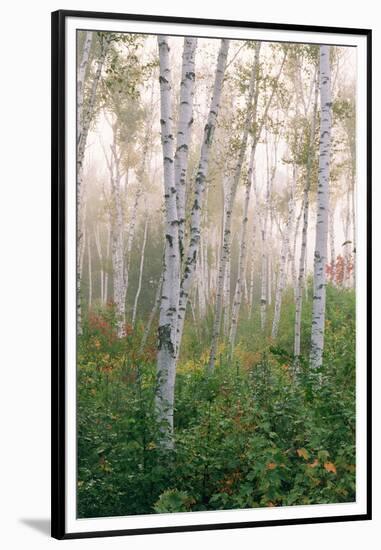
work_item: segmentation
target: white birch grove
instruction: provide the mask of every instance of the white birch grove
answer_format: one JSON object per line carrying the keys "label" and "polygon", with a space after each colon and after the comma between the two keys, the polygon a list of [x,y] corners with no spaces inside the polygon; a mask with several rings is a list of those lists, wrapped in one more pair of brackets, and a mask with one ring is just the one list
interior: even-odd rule
{"label": "white birch grove", "polygon": [[328,232],[329,198],[330,156],[331,136],[331,84],[330,61],[330,47],[323,44],[320,48],[320,99],[321,111],[320,134],[319,169],[317,197],[317,214],[314,262],[314,282],[310,360],[312,368],[318,368],[322,365],[324,346],[326,291],[327,238]]}
{"label": "white birch grove", "polygon": [[[107,417],[107,431],[122,420],[117,451],[123,458],[128,448],[136,479],[144,478],[153,464],[160,478],[163,464],[171,474],[182,476],[182,468],[172,469],[180,455],[196,461],[201,496],[196,509],[230,498],[230,488],[240,487],[246,470],[223,465],[217,485],[211,473],[214,446],[237,430],[249,438],[262,436],[251,432],[254,416],[273,415],[275,395],[283,385],[291,397],[289,405],[300,404],[301,386],[321,369],[323,382],[349,388],[354,362],[356,220],[355,52],[342,46],[319,46],[312,44],[280,44],[199,37],[82,32],[77,63],[78,154],[77,179],[78,234],[77,238],[78,374],[86,389],[81,393],[82,404]],[[199,496],[187,492],[187,484],[163,485],[163,492],[156,491],[149,509],[162,512],[175,492],[187,510]],[[119,475],[102,440],[100,457],[87,457],[110,480]],[[321,441],[315,449],[299,425],[300,439],[314,458],[316,449],[327,449],[334,465],[334,450]],[[259,499],[260,504],[289,505],[290,494]],[[282,455],[288,456],[290,434],[284,426],[279,444]],[[270,455],[263,460],[266,471],[274,469]],[[289,459],[303,463],[303,452]],[[89,420],[84,415],[79,426],[81,431]],[[80,491],[88,490],[90,481],[85,479]],[[247,445],[234,454],[245,457]],[[334,479],[333,465],[325,475]],[[247,504],[258,498],[250,493]],[[103,421],[93,425],[95,434]],[[244,399],[253,399],[246,408]],[[131,468],[124,459],[122,468]]]}

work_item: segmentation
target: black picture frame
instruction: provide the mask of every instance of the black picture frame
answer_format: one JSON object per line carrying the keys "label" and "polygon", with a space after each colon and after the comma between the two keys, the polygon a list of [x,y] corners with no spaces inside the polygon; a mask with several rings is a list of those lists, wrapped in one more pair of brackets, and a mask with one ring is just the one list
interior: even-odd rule
{"label": "black picture frame", "polygon": [[[226,20],[213,20],[198,18],[186,18],[149,15],[134,15],[122,13],[94,12],[60,10],[52,13],[51,56],[52,82],[51,125],[51,175],[52,289],[51,330],[52,348],[51,367],[51,460],[52,464],[51,485],[51,535],[57,539],[67,539],[160,533],[203,531],[208,530],[336,522],[370,520],[372,516],[372,489],[371,390],[372,386],[371,357],[371,309],[372,305],[371,282],[372,258],[371,235],[371,204],[372,154],[371,147],[372,125],[372,31],[368,29],[298,25]],[[366,121],[367,175],[367,357],[367,374],[366,405],[367,427],[366,470],[367,511],[363,514],[345,516],[311,517],[228,523],[158,527],[81,532],[68,532],[66,528],[65,507],[66,498],[65,489],[65,436],[66,432],[65,377],[66,344],[65,323],[65,251],[66,247],[65,230],[66,213],[65,196],[65,135],[66,131],[65,112],[65,69],[66,65],[65,52],[65,26],[68,17],[95,19],[102,19],[106,22],[112,19],[158,23],[175,23],[244,28],[324,33],[360,35],[366,37],[367,49],[367,85],[366,89],[367,105]]]}

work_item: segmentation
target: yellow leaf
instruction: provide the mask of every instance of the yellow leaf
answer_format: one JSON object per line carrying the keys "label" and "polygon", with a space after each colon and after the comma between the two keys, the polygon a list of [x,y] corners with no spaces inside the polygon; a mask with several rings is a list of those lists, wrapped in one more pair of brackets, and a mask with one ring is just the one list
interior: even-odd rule
{"label": "yellow leaf", "polygon": [[299,448],[301,449],[297,449],[297,451],[296,451],[299,457],[303,457],[306,461],[307,459],[308,461],[309,455],[308,451],[304,448]]}
{"label": "yellow leaf", "polygon": [[335,474],[336,474],[336,469],[335,465],[331,462],[325,462],[324,464],[324,468],[325,468],[327,472],[331,472]]}
{"label": "yellow leaf", "polygon": [[317,458],[315,458],[315,460],[313,462],[308,464],[309,469],[310,468],[314,468],[318,466],[319,464],[319,462]]}

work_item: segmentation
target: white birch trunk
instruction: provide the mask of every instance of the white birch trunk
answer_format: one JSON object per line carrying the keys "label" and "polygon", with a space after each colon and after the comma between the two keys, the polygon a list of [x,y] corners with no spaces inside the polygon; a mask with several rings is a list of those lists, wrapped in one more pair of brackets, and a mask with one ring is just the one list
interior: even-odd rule
{"label": "white birch trunk", "polygon": [[229,333],[230,321],[230,310],[231,294],[230,290],[231,284],[231,260],[232,259],[228,258],[226,264],[224,279],[224,286],[222,303],[224,310],[224,322],[223,331],[224,337],[228,337]]}
{"label": "white birch trunk", "polygon": [[330,46],[320,45],[320,92],[321,112],[320,135],[319,170],[317,197],[317,217],[314,262],[314,283],[311,344],[310,358],[311,368],[320,368],[322,364],[324,346],[325,306],[326,296],[326,279],[327,245],[329,203],[330,150],[331,140],[331,106],[330,50]]}
{"label": "white birch trunk", "polygon": [[104,285],[104,290],[103,303],[107,305],[108,297],[109,275],[109,261],[110,257],[111,237],[111,228],[110,224],[107,224],[107,236],[106,253],[105,262]]}
{"label": "white birch trunk", "polygon": [[232,358],[234,350],[237,331],[238,320],[241,306],[244,281],[244,269],[246,264],[247,250],[247,231],[248,215],[251,192],[256,146],[256,139],[254,137],[251,149],[245,193],[243,215],[241,229],[240,247],[239,248],[238,271],[232,309],[230,332],[229,336],[230,350],[230,357]]}
{"label": "white birch trunk", "polygon": [[330,250],[331,278],[332,284],[335,284],[336,270],[336,259],[335,242],[334,221],[335,209],[331,198],[331,203],[329,213],[329,234]]}
{"label": "white birch trunk", "polygon": [[98,255],[100,268],[100,300],[103,305],[104,297],[104,273],[103,256],[101,243],[100,232],[99,224],[97,224],[94,230],[94,240],[96,247]]}
{"label": "white birch trunk", "polygon": [[93,288],[92,281],[92,267],[91,246],[91,237],[90,232],[88,232],[87,240],[87,244],[88,266],[88,278],[89,282],[88,293],[89,291],[88,298],[88,305],[89,309],[91,308],[92,304]]}
{"label": "white birch trunk", "polygon": [[188,37],[184,37],[184,41],[182,61],[182,71],[180,89],[180,99],[177,130],[177,139],[174,163],[176,194],[178,217],[179,244],[181,256],[183,255],[184,247],[185,207],[186,201],[186,185],[188,156],[193,118],[193,102],[195,79],[195,55],[197,44],[197,38]]}
{"label": "white birch trunk", "polygon": [[97,63],[97,66],[90,91],[89,97],[85,105],[84,96],[84,81],[88,65],[91,42],[89,45],[89,38],[86,34],[83,54],[79,69],[79,78],[77,84],[78,101],[77,110],[77,142],[76,175],[77,179],[76,192],[77,220],[77,333],[82,334],[81,289],[81,269],[80,260],[84,250],[83,235],[85,219],[83,208],[83,172],[85,151],[90,124],[93,117],[97,90],[109,44],[110,38],[102,37],[101,50]]}
{"label": "white birch trunk", "polygon": [[350,188],[348,187],[346,194],[346,205],[344,225],[344,236],[343,255],[344,261],[343,284],[344,287],[350,287],[350,280],[349,265],[352,246],[352,243],[350,239],[350,223],[351,218],[350,205]]}
{"label": "white birch trunk", "polygon": [[180,282],[180,258],[174,165],[174,140],[173,131],[171,77],[168,37],[163,35],[157,37],[158,43],[160,72],[159,81],[160,85],[161,137],[163,160],[164,197],[165,207],[165,242],[163,276],[158,333],[157,373],[158,385],[156,397],[156,407],[158,419],[161,424],[161,443],[164,448],[171,448],[173,444],[172,436],[173,432],[173,416],[176,362],[176,332],[179,302]]}
{"label": "white birch trunk", "polygon": [[144,350],[151,328],[152,324],[160,305],[162,291],[163,275],[161,275],[157,288],[155,296],[154,304],[150,313],[147,323],[146,327],[145,327],[141,343],[139,350],[139,353],[142,354]]}
{"label": "white birch trunk", "polygon": [[[231,221],[233,208],[236,194],[239,183],[247,146],[250,125],[253,116],[252,107],[255,90],[259,52],[259,42],[256,48],[253,66],[249,86],[246,113],[243,128],[242,139],[237,162],[230,186],[229,195],[225,216],[223,243],[220,261],[216,295],[216,299],[214,317],[210,355],[208,370],[211,374],[214,370],[219,336],[221,327],[222,305],[222,297],[224,285],[224,280],[227,262],[230,256],[231,242]],[[254,139],[257,141],[257,135]]]}
{"label": "white birch trunk", "polygon": [[132,245],[135,237],[137,216],[139,204],[143,191],[142,187],[143,183],[139,177],[139,185],[136,191],[135,196],[134,202],[132,208],[127,234],[124,258],[124,267],[125,297],[126,300],[129,282],[129,269],[131,258]]}
{"label": "white birch trunk", "polygon": [[283,292],[286,281],[286,270],[289,251],[290,232],[291,232],[294,213],[295,202],[294,198],[297,176],[296,166],[294,164],[293,169],[292,183],[288,205],[288,215],[286,225],[283,232],[283,237],[282,241],[278,277],[275,298],[274,316],[273,318],[272,331],[271,335],[274,340],[277,337],[278,333],[281,310]]}
{"label": "white birch trunk", "polygon": [[314,158],[314,145],[317,114],[318,90],[318,82],[315,74],[315,96],[308,147],[306,181],[303,194],[303,221],[301,241],[301,247],[299,261],[299,265],[295,306],[294,346],[294,355],[296,359],[296,365],[298,364],[301,350],[300,344],[301,338],[301,324],[303,301],[303,287],[305,287],[306,295],[306,300],[308,297],[308,285],[306,284],[305,277],[307,270],[307,242],[309,214],[309,195],[311,183],[312,170],[312,166]]}
{"label": "white birch trunk", "polygon": [[208,117],[204,130],[203,141],[201,147],[200,160],[196,177],[193,206],[191,211],[190,232],[190,240],[184,264],[184,271],[181,284],[176,344],[177,354],[180,348],[188,299],[194,278],[196,268],[200,237],[204,194],[205,194],[206,180],[208,173],[210,153],[217,121],[226,65],[227,57],[229,49],[229,40],[222,39],[217,61],[214,84]]}
{"label": "white birch trunk", "polygon": [[78,68],[77,79],[77,124],[79,129],[83,126],[81,121],[83,109],[84,97],[84,92],[85,80],[89,62],[90,52],[92,44],[93,36],[93,31],[87,31],[84,40],[82,54],[79,64]]}
{"label": "white birch trunk", "polygon": [[[255,257],[257,233],[257,209],[255,206],[254,213],[254,217],[252,230],[251,249],[250,272],[249,293],[248,302],[248,315],[249,321],[252,316],[254,296],[255,266]],[[253,197],[256,199],[256,196]],[[255,179],[255,173],[254,176]]]}
{"label": "white birch trunk", "polygon": [[118,338],[123,338],[125,335],[125,325],[126,321],[125,312],[125,279],[124,275],[125,271],[124,262],[124,218],[121,193],[120,159],[116,149],[116,129],[114,129],[114,142],[111,146],[112,156],[113,173],[111,179],[112,209],[112,250],[113,278],[113,299],[115,307],[117,334]]}

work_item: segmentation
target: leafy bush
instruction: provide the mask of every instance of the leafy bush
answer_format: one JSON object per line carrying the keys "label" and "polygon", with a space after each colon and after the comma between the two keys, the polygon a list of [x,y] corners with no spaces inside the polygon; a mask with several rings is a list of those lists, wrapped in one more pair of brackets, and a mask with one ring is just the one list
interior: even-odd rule
{"label": "leafy bush", "polygon": [[[150,348],[140,355],[141,329],[129,330],[126,338],[121,341],[115,340],[112,307],[90,315],[78,349],[78,517],[90,517],[309,504],[355,501],[355,304],[353,291],[328,287],[325,353],[323,367],[316,373],[308,368],[307,344],[297,372],[292,355],[292,294],[286,295],[276,346],[270,339],[256,338],[258,317],[241,323],[236,350],[231,361],[226,346],[220,345],[216,370],[212,376],[207,374],[208,349],[197,338],[194,328],[185,334],[186,347],[183,351],[176,379],[175,440],[174,449],[164,450],[158,445],[159,431],[154,406],[156,383],[155,350]],[[301,341],[309,340],[305,331]]]}

